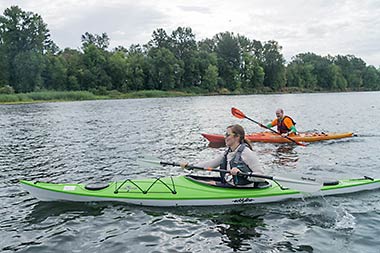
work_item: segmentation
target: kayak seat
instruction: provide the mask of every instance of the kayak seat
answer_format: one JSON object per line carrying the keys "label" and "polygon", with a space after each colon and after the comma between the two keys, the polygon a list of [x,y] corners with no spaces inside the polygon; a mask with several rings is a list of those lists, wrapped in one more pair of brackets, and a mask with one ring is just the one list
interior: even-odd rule
{"label": "kayak seat", "polygon": [[100,184],[94,183],[96,184],[89,184],[85,186],[85,189],[90,190],[96,191],[97,190],[101,190],[106,188],[110,185],[108,184]]}
{"label": "kayak seat", "polygon": [[262,189],[267,188],[271,186],[271,183],[267,181],[261,182],[262,181],[258,182],[254,182],[255,186],[254,184],[254,188],[257,188]]}
{"label": "kayak seat", "polygon": [[327,186],[338,185],[339,183],[339,181],[334,179],[327,179],[329,180],[325,180],[323,183],[323,186]]}
{"label": "kayak seat", "polygon": [[262,189],[266,188],[271,187],[271,183],[267,181],[263,181],[253,182],[251,184],[247,185],[240,185],[236,187],[232,185],[221,182],[221,178],[219,177],[195,176],[197,175],[187,175],[186,178],[190,179],[190,180],[209,185],[217,187],[229,188],[242,189]]}

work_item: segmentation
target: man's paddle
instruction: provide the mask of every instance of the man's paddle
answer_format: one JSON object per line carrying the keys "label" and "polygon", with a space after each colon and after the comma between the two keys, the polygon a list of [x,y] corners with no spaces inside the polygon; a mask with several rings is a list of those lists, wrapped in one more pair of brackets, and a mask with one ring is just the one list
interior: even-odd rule
{"label": "man's paddle", "polygon": [[243,112],[238,109],[234,107],[232,107],[231,110],[232,115],[240,119],[244,119],[245,118],[257,124],[262,127],[267,129],[281,136],[282,137],[287,139],[297,144],[298,145],[306,147],[306,144],[299,142],[287,136],[282,136],[281,133],[278,132],[256,121],[246,116]]}
{"label": "man's paddle", "polygon": [[[323,182],[314,178],[306,177],[303,176],[281,177],[264,175],[251,173],[240,173],[240,175],[244,175],[252,177],[267,179],[277,182],[284,187],[291,189],[298,190],[296,191],[311,193],[320,190],[323,185]],[[138,164],[144,166],[180,166],[180,163],[161,161],[156,158],[150,157],[137,160]],[[205,169],[203,167],[199,167],[191,165],[187,165],[186,168],[191,170],[193,169],[210,171],[219,172],[230,172],[226,170],[224,170],[211,168]]]}

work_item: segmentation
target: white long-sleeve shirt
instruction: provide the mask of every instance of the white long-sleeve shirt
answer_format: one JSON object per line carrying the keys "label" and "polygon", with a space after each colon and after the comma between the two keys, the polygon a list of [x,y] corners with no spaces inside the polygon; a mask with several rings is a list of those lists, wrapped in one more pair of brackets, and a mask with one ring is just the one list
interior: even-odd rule
{"label": "white long-sleeve shirt", "polygon": [[[257,158],[256,159],[256,154],[250,149],[247,146],[242,152],[241,157],[242,159],[252,171],[255,174],[263,174],[263,172],[260,164]],[[202,167],[206,169],[211,167],[212,168],[216,168],[220,166],[224,158],[224,154],[222,154],[211,160],[199,163],[194,166]],[[229,152],[227,155],[227,170],[231,170],[230,166],[230,162],[234,157],[236,153],[240,146],[233,151],[234,152]]]}

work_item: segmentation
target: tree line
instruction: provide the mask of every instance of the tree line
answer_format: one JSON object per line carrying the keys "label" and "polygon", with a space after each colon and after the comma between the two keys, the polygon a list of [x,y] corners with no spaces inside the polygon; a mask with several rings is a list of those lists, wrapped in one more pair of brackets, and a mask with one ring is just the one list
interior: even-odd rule
{"label": "tree line", "polygon": [[175,90],[199,93],[221,93],[225,92],[246,93],[293,91],[347,91],[380,90],[380,70],[366,64],[363,60],[352,55],[320,56],[310,52],[295,55],[287,65],[281,52],[282,48],[275,40],[263,42],[230,32],[219,33],[212,37],[197,42],[191,27],[179,27],[170,33],[161,28],[153,31],[151,40],[143,45],[135,44],[127,48],[120,46],[109,50],[110,39],[106,33],[100,34],[84,33],[81,38],[81,49],[66,48],[62,50],[51,40],[49,30],[40,15],[23,10],[17,6],[10,6],[0,17],[0,93],[21,93],[45,90],[66,91],[89,91],[100,94],[111,91],[126,92],[142,90]]}

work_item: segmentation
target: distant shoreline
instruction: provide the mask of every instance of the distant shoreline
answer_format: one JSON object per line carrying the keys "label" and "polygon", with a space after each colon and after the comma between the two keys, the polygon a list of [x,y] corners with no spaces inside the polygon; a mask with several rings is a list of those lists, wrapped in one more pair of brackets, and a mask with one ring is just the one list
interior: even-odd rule
{"label": "distant shoreline", "polygon": [[107,94],[95,94],[88,91],[46,91],[26,93],[4,94],[0,94],[0,104],[21,104],[32,103],[55,102],[84,101],[96,100],[119,99],[141,98],[160,97],[165,97],[188,96],[195,95],[190,93],[171,91],[164,91],[152,90],[150,91],[139,91],[128,93],[112,92],[112,91]]}
{"label": "distant shoreline", "polygon": [[231,92],[227,90],[222,90],[217,93],[197,93],[181,91],[171,91],[149,90],[143,90],[127,93],[122,93],[115,91],[111,91],[106,94],[96,95],[88,91],[45,91],[26,93],[4,94],[0,94],[0,104],[24,104],[33,103],[56,102],[84,101],[97,100],[120,99],[152,98],[174,97],[197,96],[209,96],[232,95],[252,95],[281,94],[291,94],[314,93],[326,93],[359,92],[366,92],[365,90],[361,91],[323,91],[297,90],[270,92],[255,92],[251,93],[237,92]]}

